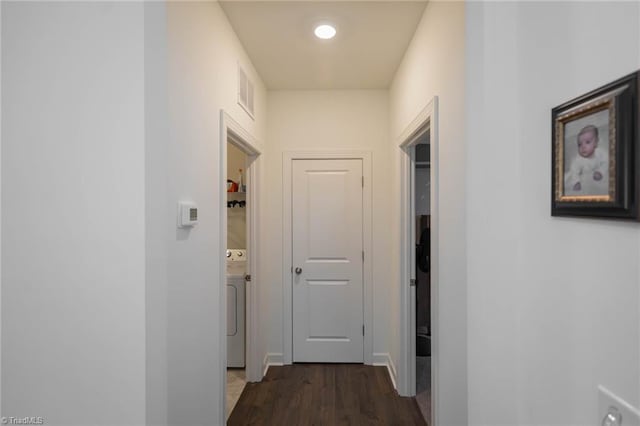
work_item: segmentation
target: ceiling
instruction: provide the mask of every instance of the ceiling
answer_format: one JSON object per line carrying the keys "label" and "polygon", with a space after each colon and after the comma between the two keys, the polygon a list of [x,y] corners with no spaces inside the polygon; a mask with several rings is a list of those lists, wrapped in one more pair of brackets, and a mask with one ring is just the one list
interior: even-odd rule
{"label": "ceiling", "polygon": [[[268,89],[373,89],[388,88],[421,18],[427,1],[235,1],[220,1],[220,4],[232,26]],[[319,40],[313,34],[314,25],[329,21],[337,27],[338,34],[331,40]]]}

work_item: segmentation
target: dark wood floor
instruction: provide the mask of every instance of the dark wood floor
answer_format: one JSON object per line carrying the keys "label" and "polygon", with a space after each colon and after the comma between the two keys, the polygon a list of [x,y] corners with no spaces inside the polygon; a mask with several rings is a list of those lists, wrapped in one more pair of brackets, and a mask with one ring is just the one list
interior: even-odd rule
{"label": "dark wood floor", "polygon": [[414,399],[399,397],[393,387],[385,367],[376,367],[357,364],[296,364],[288,366],[271,367],[262,382],[247,384],[228,421],[227,425],[275,425],[280,426],[327,425],[426,425]]}

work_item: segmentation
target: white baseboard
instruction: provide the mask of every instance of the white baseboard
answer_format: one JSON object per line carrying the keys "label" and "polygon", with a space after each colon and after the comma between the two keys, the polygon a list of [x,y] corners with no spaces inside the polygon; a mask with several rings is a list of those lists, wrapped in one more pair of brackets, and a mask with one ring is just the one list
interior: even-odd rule
{"label": "white baseboard", "polygon": [[397,391],[397,371],[394,364],[392,359],[389,353],[373,353],[373,365],[378,366],[383,366],[387,367],[388,372],[393,385]]}
{"label": "white baseboard", "polygon": [[263,375],[266,375],[269,367],[272,366],[280,366],[284,365],[284,357],[282,353],[266,353],[263,362]]}
{"label": "white baseboard", "polygon": [[[389,353],[373,353],[373,366],[385,366],[387,369],[394,388],[397,390],[397,370]],[[264,375],[266,375],[269,367],[272,366],[280,366],[284,365],[284,355],[281,353],[268,353],[264,355],[263,366]]]}

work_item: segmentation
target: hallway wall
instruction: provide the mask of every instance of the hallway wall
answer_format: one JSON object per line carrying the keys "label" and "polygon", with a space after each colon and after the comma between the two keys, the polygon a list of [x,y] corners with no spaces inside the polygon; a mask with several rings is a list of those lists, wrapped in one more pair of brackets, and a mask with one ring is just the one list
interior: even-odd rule
{"label": "hallway wall", "polygon": [[46,425],[145,425],[145,322],[144,145],[144,19],[142,3],[52,2],[2,2],[2,265],[2,416],[41,416]]}
{"label": "hallway wall", "polygon": [[[463,2],[429,2],[418,28],[393,81],[390,91],[390,142],[386,150],[394,162],[392,199],[395,230],[400,228],[399,176],[400,153],[398,137],[416,116],[435,96],[439,96],[439,154],[440,176],[439,227],[438,232],[440,243],[439,300],[440,310],[438,318],[440,331],[439,342],[440,364],[439,399],[434,407],[441,425],[463,425],[467,422],[466,403],[466,190],[466,169],[464,121],[465,83],[464,76],[465,58],[465,6]],[[391,306],[399,307],[399,252],[400,244],[399,233],[394,231],[392,243],[394,285]],[[400,342],[397,332],[391,342],[394,363],[398,359]],[[392,330],[399,330],[399,313],[396,308],[391,314]]]}
{"label": "hallway wall", "polygon": [[634,2],[529,3],[469,3],[467,17],[467,105],[468,269],[469,425],[580,425],[600,423],[597,415],[597,385],[602,384],[634,405],[640,407],[640,224],[595,219],[555,218],[550,217],[551,108],[640,68],[640,4]]}
{"label": "hallway wall", "polygon": [[269,244],[270,250],[264,250],[264,276],[270,292],[269,300],[270,312],[269,321],[271,325],[268,350],[273,361],[282,361],[283,351],[282,323],[283,283],[289,277],[289,273],[282,270],[282,204],[283,200],[282,159],[284,151],[360,150],[373,152],[373,231],[374,298],[373,353],[379,353],[378,359],[385,359],[388,352],[388,337],[389,288],[393,278],[389,272],[388,264],[392,251],[389,226],[391,207],[388,197],[390,192],[390,162],[388,154],[388,92],[384,90],[336,90],[332,91],[268,91],[269,120],[268,125],[268,150],[264,161],[269,165],[265,183],[268,198],[263,211],[265,216],[261,226],[265,233],[261,238]]}
{"label": "hallway wall", "polygon": [[[227,354],[221,353],[219,329],[221,306],[218,277],[220,269],[225,267],[219,247],[220,191],[226,191],[226,184],[220,177],[220,110],[224,109],[262,144],[266,139],[266,91],[218,3],[204,2],[145,2],[146,52],[146,122],[148,134],[146,149],[147,168],[146,181],[147,209],[147,416],[150,424],[186,425],[223,424],[225,408],[218,405]],[[237,66],[240,62],[255,83],[255,122],[237,103]],[[199,224],[191,230],[176,228],[177,201],[195,201],[199,210]],[[263,328],[257,335],[266,335],[268,322],[260,321]]]}

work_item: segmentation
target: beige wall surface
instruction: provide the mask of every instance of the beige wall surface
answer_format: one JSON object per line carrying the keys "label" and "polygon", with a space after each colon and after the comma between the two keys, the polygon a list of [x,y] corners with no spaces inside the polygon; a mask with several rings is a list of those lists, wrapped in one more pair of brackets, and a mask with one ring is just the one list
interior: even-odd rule
{"label": "beige wall surface", "polygon": [[[225,410],[220,404],[220,384],[223,380],[224,368],[219,328],[221,307],[219,273],[225,266],[219,247],[220,235],[221,191],[226,191],[226,179],[220,176],[220,110],[224,110],[259,141],[264,144],[266,124],[266,90],[217,2],[146,2],[145,7],[147,98],[147,198],[147,417],[150,424],[191,425],[223,422]],[[255,83],[255,121],[237,103],[237,65],[241,64]],[[199,224],[191,230],[176,228],[176,206],[179,201],[194,201],[199,207]],[[267,323],[259,321],[266,328],[258,333],[266,334]]]}
{"label": "beige wall surface", "polygon": [[[390,144],[386,151],[394,160],[392,200],[393,209],[392,268],[395,285],[391,293],[391,329],[399,330],[399,250],[400,244],[399,169],[400,153],[398,137],[416,116],[437,95],[439,99],[439,225],[438,233],[440,245],[439,300],[440,393],[441,397],[436,408],[441,425],[461,425],[466,423],[466,197],[466,168],[464,119],[465,109],[465,7],[463,2],[429,2],[414,37],[397,72],[390,89]],[[397,332],[390,343],[393,361],[397,363],[400,342]]]}
{"label": "beige wall surface", "polygon": [[264,206],[263,241],[268,241],[271,249],[264,252],[265,277],[269,290],[270,319],[269,352],[282,355],[283,351],[282,320],[283,282],[288,276],[288,271],[282,271],[282,231],[283,227],[282,216],[283,195],[282,166],[283,151],[321,151],[359,150],[372,152],[373,162],[373,199],[374,331],[374,352],[388,352],[388,302],[391,276],[386,265],[391,254],[390,207],[390,162],[388,154],[388,93],[383,90],[353,90],[349,91],[269,91],[268,149],[265,159],[268,169],[265,184],[269,197]]}

